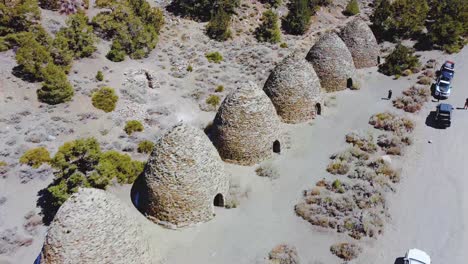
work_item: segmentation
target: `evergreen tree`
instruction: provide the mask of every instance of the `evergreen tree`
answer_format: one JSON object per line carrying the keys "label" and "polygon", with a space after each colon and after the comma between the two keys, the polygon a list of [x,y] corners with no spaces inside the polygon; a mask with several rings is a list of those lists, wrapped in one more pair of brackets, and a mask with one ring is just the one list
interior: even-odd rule
{"label": "evergreen tree", "polygon": [[255,34],[258,41],[263,42],[277,43],[281,41],[281,33],[279,27],[278,20],[278,16],[275,12],[270,9],[263,13],[262,19],[262,23],[256,30]]}
{"label": "evergreen tree", "polygon": [[68,50],[73,52],[74,57],[77,58],[89,57],[96,49],[95,45],[94,47],[95,38],[92,27],[88,25],[88,18],[83,12],[79,12],[75,14],[70,16],[66,21],[67,27],[62,28],[57,34],[57,38],[62,38],[61,45],[64,45],[63,41],[67,39],[68,46]]}
{"label": "evergreen tree", "polygon": [[305,33],[309,29],[311,17],[313,13],[309,5],[309,0],[291,0],[288,6],[289,11],[288,15],[284,18],[283,22],[283,26],[286,32],[290,34],[296,35],[300,35]]}
{"label": "evergreen tree", "polygon": [[430,2],[431,9],[429,17],[431,21],[428,25],[428,39],[431,44],[434,44],[449,52],[456,52],[464,46],[464,39],[462,39],[468,35],[468,5],[466,0],[440,0],[434,1],[434,0]]}
{"label": "evergreen tree", "polygon": [[16,60],[19,65],[22,69],[23,73],[29,74],[36,79],[40,79],[44,76],[41,70],[43,68],[51,62],[52,62],[52,58],[49,51],[44,46],[37,42],[32,34],[28,34],[26,38],[22,41],[21,46],[17,51],[16,56]]}
{"label": "evergreen tree", "polygon": [[62,103],[71,100],[74,93],[73,89],[71,85],[68,81],[67,77],[63,70],[58,66],[54,65],[53,63],[49,63],[42,71],[44,81],[42,85],[42,88],[37,91],[37,94],[39,101],[52,105]]}
{"label": "evergreen tree", "polygon": [[218,4],[206,28],[206,32],[209,37],[216,40],[220,41],[224,41],[231,37],[231,32],[229,28],[230,24],[231,17],[225,10],[223,4]]}
{"label": "evergreen tree", "polygon": [[33,25],[38,24],[40,17],[40,11],[36,0],[22,0],[12,1],[6,0],[8,1],[0,1],[0,37],[8,34],[20,32],[25,32],[29,30]]}
{"label": "evergreen tree", "polygon": [[407,69],[411,69],[420,65],[419,59],[414,55],[414,50],[407,47],[399,43],[395,48],[385,59],[385,63],[379,66],[379,71],[387,75],[398,75]]}

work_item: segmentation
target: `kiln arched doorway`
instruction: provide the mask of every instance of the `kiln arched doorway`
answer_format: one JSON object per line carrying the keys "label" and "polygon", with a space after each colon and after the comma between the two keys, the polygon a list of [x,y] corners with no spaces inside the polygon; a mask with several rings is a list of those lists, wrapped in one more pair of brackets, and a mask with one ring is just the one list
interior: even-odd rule
{"label": "kiln arched doorway", "polygon": [[273,151],[274,153],[278,153],[278,155],[281,151],[281,146],[279,141],[277,140],[273,142]]}
{"label": "kiln arched doorway", "polygon": [[224,207],[224,199],[222,194],[220,193],[218,193],[214,198],[214,206],[220,207]]}

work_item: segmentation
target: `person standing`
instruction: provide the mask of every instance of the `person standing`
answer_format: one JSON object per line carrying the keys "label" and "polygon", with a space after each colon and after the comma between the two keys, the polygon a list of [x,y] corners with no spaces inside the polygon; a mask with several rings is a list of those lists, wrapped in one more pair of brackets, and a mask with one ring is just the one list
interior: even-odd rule
{"label": "person standing", "polygon": [[392,96],[392,92],[391,88],[388,92],[388,100],[390,100]]}
{"label": "person standing", "polygon": [[465,102],[464,108],[465,110],[468,109],[468,97]]}

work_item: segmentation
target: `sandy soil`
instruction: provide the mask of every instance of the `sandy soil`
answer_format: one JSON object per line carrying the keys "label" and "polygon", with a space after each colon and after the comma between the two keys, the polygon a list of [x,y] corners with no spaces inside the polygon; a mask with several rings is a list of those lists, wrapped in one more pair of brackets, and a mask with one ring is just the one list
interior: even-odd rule
{"label": "sandy soil", "polygon": [[[81,137],[96,136],[104,148],[122,150],[144,139],[154,140],[167,127],[181,120],[203,128],[215,115],[214,109],[209,109],[204,101],[221,83],[227,90],[219,94],[222,98],[242,80],[252,80],[262,85],[275,63],[294,49],[306,50],[311,47],[318,33],[347,21],[337,10],[324,10],[319,13],[310,32],[303,37],[284,36],[290,48],[286,49],[241,38],[225,43],[210,41],[203,33],[203,24],[172,17],[161,34],[161,42],[149,58],[138,61],[127,60],[123,63],[112,63],[104,58],[110,44],[102,40],[94,57],[75,62],[69,77],[75,88],[76,94],[72,102],[54,107],[48,107],[36,101],[35,91],[40,85],[27,83],[13,76],[10,70],[16,65],[12,51],[0,53],[0,120],[0,158],[10,164],[6,179],[0,178],[0,198],[6,197],[7,201],[0,206],[0,231],[18,226],[21,236],[34,238],[30,246],[22,247],[10,254],[0,255],[0,263],[32,263],[40,250],[47,228],[40,225],[31,235],[22,229],[26,214],[31,210],[40,211],[35,206],[38,192],[52,181],[51,173],[30,172],[27,177],[16,162],[22,153],[30,147],[46,146],[52,155],[63,142]],[[237,209],[217,209],[215,219],[202,225],[177,231],[165,229],[148,221],[135,210],[150,237],[155,263],[263,263],[269,251],[281,242],[297,247],[302,263],[342,263],[328,249],[335,242],[353,241],[350,237],[313,226],[295,215],[294,207],[301,197],[302,191],[314,185],[317,180],[327,176],[325,169],[329,161],[329,155],[345,148],[344,135],[350,131],[366,132],[372,129],[367,123],[372,114],[388,110],[400,112],[393,108],[390,101],[381,100],[391,88],[395,96],[416,82],[416,75],[395,80],[377,73],[375,68],[360,70],[362,89],[358,91],[345,91],[329,95],[323,115],[309,124],[285,126],[290,139],[289,148],[267,163],[279,172],[279,179],[260,178],[254,173],[257,166],[245,167],[226,164],[226,169],[244,194]],[[446,130],[438,130],[425,125],[426,117],[435,107],[436,102],[429,102],[418,115],[409,115],[417,121],[414,144],[403,160],[394,160],[404,166],[402,181],[397,188],[397,193],[388,198],[392,219],[387,223],[384,235],[360,242],[365,247],[363,254],[352,263],[392,263],[410,247],[418,247],[425,250],[433,257],[434,263],[463,263],[467,256],[468,233],[464,225],[468,217],[468,195],[464,191],[467,181],[464,177],[467,166],[464,162],[464,131],[468,126],[464,110],[455,110],[452,127]],[[468,94],[463,88],[468,60],[468,52],[465,48],[459,55],[449,56],[436,52],[423,52],[421,62],[433,57],[440,62],[452,57],[458,64],[453,93],[448,101],[460,108]],[[115,87],[121,98],[115,113],[105,114],[92,107],[89,97],[93,89],[103,84]],[[132,137],[123,136],[123,123],[130,118],[144,120],[145,132]],[[155,90],[138,84],[142,75],[134,72],[140,69],[153,71],[158,82]],[[207,63],[204,54],[211,51],[221,51],[226,61],[218,65]],[[63,16],[46,13],[48,19],[44,21],[51,33],[63,22]],[[130,186],[114,186],[110,190],[131,206],[129,195]],[[236,21],[235,28],[250,27],[259,21]],[[94,79],[97,70],[103,70],[106,81],[98,84]],[[121,92],[129,87],[136,88],[136,94],[125,97]],[[133,150],[128,152],[133,157],[143,160],[147,158]],[[194,65],[194,73],[185,72],[188,65]],[[39,141],[29,139],[34,132],[38,133]],[[25,110],[31,113],[22,115]]]}

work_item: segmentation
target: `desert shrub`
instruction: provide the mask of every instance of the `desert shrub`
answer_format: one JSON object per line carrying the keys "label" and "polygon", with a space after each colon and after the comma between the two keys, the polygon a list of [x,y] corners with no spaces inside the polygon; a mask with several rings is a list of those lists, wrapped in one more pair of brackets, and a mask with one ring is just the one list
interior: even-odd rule
{"label": "desert shrub", "polygon": [[281,41],[281,33],[278,22],[278,16],[275,12],[270,9],[263,13],[261,20],[262,20],[262,24],[256,29],[255,34],[256,37],[258,41],[262,42],[277,43]]}
{"label": "desert shrub", "polygon": [[283,20],[282,24],[285,31],[290,34],[297,35],[301,35],[305,33],[309,29],[311,17],[314,14],[309,5],[309,0],[292,0],[288,5],[289,12],[287,16]]}
{"label": "desert shrub", "polygon": [[139,161],[133,161],[128,154],[122,154],[116,151],[111,151],[104,152],[100,157],[99,162],[95,168],[97,173],[101,178],[112,180],[115,176],[119,183],[133,183],[137,176],[142,172],[144,167],[144,163]]}
{"label": "desert shrub", "polygon": [[118,102],[118,97],[115,93],[114,89],[113,89],[109,87],[103,87],[98,90],[92,94],[92,102],[93,106],[106,112],[110,112],[114,110],[116,106],[117,100]]}
{"label": "desert shrub", "polygon": [[327,167],[327,171],[332,174],[337,174],[342,175],[346,174],[349,170],[350,169],[348,164],[346,162],[338,161],[332,161]]}
{"label": "desert shrub", "polygon": [[285,244],[281,244],[273,248],[269,253],[268,257],[270,261],[270,263],[285,264],[296,264],[300,263],[300,262],[296,248]]}
{"label": "desert shrub", "polygon": [[60,67],[50,62],[42,71],[43,82],[41,89],[37,90],[37,94],[39,101],[49,104],[53,105],[63,103],[71,100],[74,94],[73,88],[69,82],[65,73]]}
{"label": "desert shrub", "polygon": [[43,147],[39,147],[37,148],[29,149],[20,157],[19,162],[22,164],[26,164],[34,168],[38,168],[39,167],[44,163],[49,163],[51,160],[50,155],[47,149]]}
{"label": "desert shrub", "polygon": [[429,77],[424,76],[420,78],[419,79],[417,83],[419,84],[426,85],[430,85],[432,83],[432,79]]}
{"label": "desert shrub", "polygon": [[385,58],[385,62],[379,66],[379,71],[387,75],[393,75],[402,74],[405,70],[414,68],[415,67],[419,67],[420,65],[419,59],[414,55],[414,50],[405,46],[399,43],[392,52]]}
{"label": "desert shrub", "polygon": [[356,0],[350,0],[347,5],[344,11],[343,12],[344,15],[349,16],[353,16],[359,14],[360,11],[358,1]]}
{"label": "desert shrub", "polygon": [[124,126],[124,130],[128,136],[134,133],[135,132],[140,132],[144,130],[142,123],[137,120],[129,120],[131,121],[127,121],[125,127]]}
{"label": "desert shrub", "polygon": [[357,245],[353,243],[339,243],[331,246],[330,249],[331,252],[338,257],[346,261],[349,261],[358,257],[358,256],[362,251],[362,249]]}
{"label": "desert shrub", "polygon": [[333,190],[339,193],[344,193],[345,191],[345,190],[340,180],[337,179],[333,181],[332,186]]}
{"label": "desert shrub", "polygon": [[402,92],[404,97],[398,97],[393,101],[393,105],[397,108],[402,109],[407,112],[413,113],[419,111],[422,107],[429,99],[431,93],[429,89],[425,87],[419,87],[413,86]]}
{"label": "desert shrub", "polygon": [[2,167],[6,167],[8,164],[4,161],[0,161],[0,169]]}
{"label": "desert shrub", "polygon": [[220,63],[222,60],[223,62],[223,57],[220,53],[216,51],[217,52],[212,52],[205,54],[205,56],[209,62]]}
{"label": "desert shrub", "polygon": [[255,171],[258,176],[262,177],[266,177],[272,179],[276,179],[280,176],[278,171],[276,167],[269,163],[265,163],[265,164],[260,165]]}
{"label": "desert shrub", "polygon": [[288,47],[287,43],[284,42],[280,44],[280,47],[283,48],[288,48]]}
{"label": "desert shrub", "polygon": [[231,16],[225,9],[224,4],[217,4],[214,10],[210,20],[206,27],[206,34],[211,38],[220,41],[225,41],[231,37],[231,33],[230,26]]}
{"label": "desert shrub", "polygon": [[222,92],[224,91],[224,86],[223,85],[219,85],[218,87],[217,85],[217,89],[216,87],[215,92],[219,92],[217,93]]}
{"label": "desert shrub", "polygon": [[414,122],[406,118],[397,116],[393,114],[388,112],[383,113],[379,113],[372,116],[369,120],[369,124],[373,126],[378,129],[395,132],[397,134],[401,134],[407,132],[412,132],[414,128]]}
{"label": "desert shrub", "polygon": [[55,11],[59,9],[60,7],[60,1],[58,0],[38,0],[40,7],[44,9],[53,10]]}
{"label": "desert shrub", "polygon": [[421,32],[424,26],[429,9],[429,7],[426,0],[417,1],[401,0],[392,1],[388,0],[380,0],[377,4],[373,14],[372,13],[371,20],[373,23],[373,28],[378,37],[391,40],[398,38],[405,38],[413,36]]}
{"label": "desert shrub", "polygon": [[206,100],[206,102],[207,104],[212,106],[215,107],[219,105],[220,103],[220,97],[216,95],[210,95]]}
{"label": "desert shrub", "polygon": [[353,132],[349,133],[345,136],[345,138],[346,142],[351,144],[361,150],[368,153],[373,153],[377,151],[377,147],[374,142],[374,139],[371,134],[366,137],[361,136]]}
{"label": "desert shrub", "polygon": [[153,142],[148,140],[143,140],[145,141],[141,141],[138,145],[137,151],[140,153],[145,153],[147,154],[152,152],[154,148],[154,144]]}
{"label": "desert shrub", "polygon": [[59,30],[56,35],[58,37],[62,37],[67,40],[68,48],[73,54],[75,58],[80,58],[87,57],[91,56],[96,49],[95,44],[95,36],[93,32],[93,28],[88,25],[88,18],[83,12],[79,12],[76,14],[72,15],[67,19],[66,23],[67,27],[64,27]]}
{"label": "desert shrub", "polygon": [[104,76],[102,72],[103,71],[98,70],[100,71],[97,71],[97,73],[95,77],[97,81],[102,81],[104,80]]}

